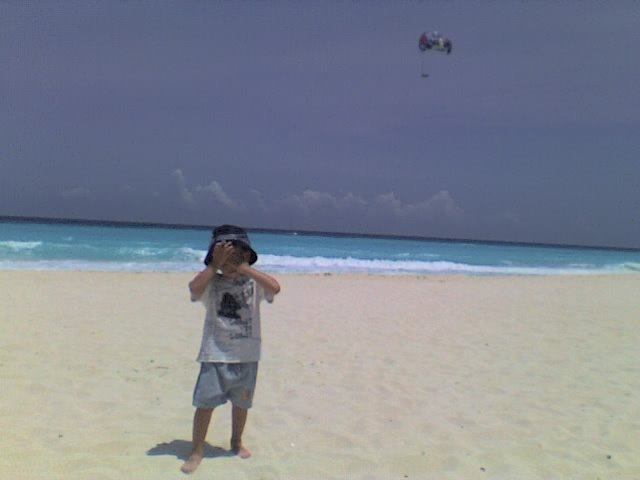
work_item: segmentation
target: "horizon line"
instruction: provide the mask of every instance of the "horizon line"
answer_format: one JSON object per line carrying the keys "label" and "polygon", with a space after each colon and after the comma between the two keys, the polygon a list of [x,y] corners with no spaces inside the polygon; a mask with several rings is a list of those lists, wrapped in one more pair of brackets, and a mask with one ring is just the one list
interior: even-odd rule
{"label": "horizon line", "polygon": [[[618,247],[607,245],[603,246],[555,243],[547,243],[501,240],[472,239],[466,238],[431,237],[416,235],[387,234],[312,230],[252,227],[244,227],[247,231],[254,232],[291,234],[297,234],[309,236],[348,237],[382,238],[406,240],[434,241],[496,245],[529,246],[552,248],[567,248],[605,250],[630,251],[636,252],[640,251],[640,247]],[[10,221],[20,223],[77,224],[113,227],[122,226],[138,228],[157,228],[180,229],[210,230],[213,225],[187,224],[96,219],[51,217],[15,215],[0,215],[0,222]]]}

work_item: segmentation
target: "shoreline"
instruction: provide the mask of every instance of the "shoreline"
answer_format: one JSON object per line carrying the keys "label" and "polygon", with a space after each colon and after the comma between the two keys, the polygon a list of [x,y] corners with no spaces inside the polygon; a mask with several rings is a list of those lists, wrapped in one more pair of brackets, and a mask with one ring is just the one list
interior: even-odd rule
{"label": "shoreline", "polygon": [[[254,454],[248,461],[225,455],[230,435],[230,405],[216,409],[208,438],[210,449],[194,477],[355,479],[388,478],[459,479],[487,475],[493,478],[634,478],[640,476],[636,458],[640,457],[640,407],[632,400],[640,394],[640,327],[638,323],[640,275],[540,276],[396,276],[361,274],[277,274],[283,290],[273,304],[262,305],[263,348],[254,406],[250,411],[244,441]],[[198,369],[196,358],[204,316],[201,304],[189,302],[187,284],[195,273],[0,271],[0,374],[6,394],[0,397],[1,477],[70,479],[175,478],[189,449],[192,415],[191,396]]]}
{"label": "shoreline", "polygon": [[[280,272],[262,268],[259,264],[257,268],[277,277],[323,277],[354,278],[363,277],[367,278],[412,279],[482,279],[570,279],[635,278],[640,279],[640,271],[630,271],[574,273],[479,273],[462,272],[456,273],[446,272],[440,273],[434,272],[424,273],[414,272],[410,273],[370,272]],[[56,274],[67,275],[139,275],[162,276],[167,275],[184,276],[195,275],[202,265],[198,264],[196,269],[192,270],[166,271],[145,270],[141,271],[129,270],[85,270],[37,269],[6,269],[0,268],[0,276],[4,274],[11,275],[31,274],[38,275]]]}

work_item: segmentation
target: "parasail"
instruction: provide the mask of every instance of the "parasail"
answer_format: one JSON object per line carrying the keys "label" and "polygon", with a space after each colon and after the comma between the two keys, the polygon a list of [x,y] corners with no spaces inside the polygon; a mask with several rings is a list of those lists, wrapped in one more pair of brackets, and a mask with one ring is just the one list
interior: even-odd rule
{"label": "parasail", "polygon": [[442,52],[450,54],[452,50],[452,43],[450,39],[444,37],[436,31],[431,32],[425,32],[420,36],[418,44],[420,51],[424,52],[428,50]]}
{"label": "parasail", "polygon": [[[452,44],[451,40],[442,36],[438,31],[422,32],[418,42],[418,47],[421,52],[432,51],[442,52],[448,55],[452,52]],[[424,72],[424,56],[423,58],[423,72],[421,75],[422,78],[426,78],[430,75]]]}

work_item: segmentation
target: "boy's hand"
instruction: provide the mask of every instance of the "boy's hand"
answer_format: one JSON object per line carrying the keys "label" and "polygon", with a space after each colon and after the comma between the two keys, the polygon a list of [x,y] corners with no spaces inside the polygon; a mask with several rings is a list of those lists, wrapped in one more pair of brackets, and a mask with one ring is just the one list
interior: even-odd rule
{"label": "boy's hand", "polygon": [[280,286],[276,279],[267,274],[255,269],[245,261],[234,268],[236,272],[249,277],[261,284],[267,293],[267,295],[272,297],[280,292]]}
{"label": "boy's hand", "polygon": [[221,242],[214,245],[214,248],[212,258],[212,265],[215,270],[220,268],[227,263],[234,249],[233,245],[229,242]]}
{"label": "boy's hand", "polygon": [[247,263],[250,257],[249,253],[246,249],[239,247],[235,247],[228,257],[226,262],[225,267],[229,273],[240,273],[240,266]]}

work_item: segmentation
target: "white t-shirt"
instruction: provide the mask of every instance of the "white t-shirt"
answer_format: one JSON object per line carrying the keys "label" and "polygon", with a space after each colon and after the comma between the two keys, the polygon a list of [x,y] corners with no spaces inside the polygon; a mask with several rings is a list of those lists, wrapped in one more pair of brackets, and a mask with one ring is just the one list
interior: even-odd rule
{"label": "white t-shirt", "polygon": [[209,283],[199,300],[203,303],[206,309],[206,314],[200,351],[198,355],[197,362],[217,362],[230,363],[259,361],[260,357],[261,334],[260,329],[260,301],[267,300],[270,304],[273,300],[273,296],[267,297],[262,286],[253,280],[246,277],[228,278],[216,273],[216,278]]}

